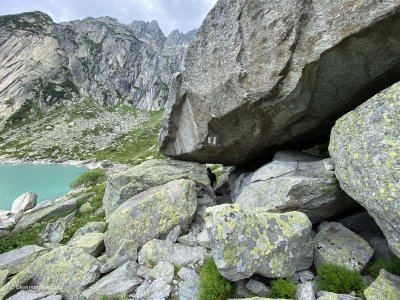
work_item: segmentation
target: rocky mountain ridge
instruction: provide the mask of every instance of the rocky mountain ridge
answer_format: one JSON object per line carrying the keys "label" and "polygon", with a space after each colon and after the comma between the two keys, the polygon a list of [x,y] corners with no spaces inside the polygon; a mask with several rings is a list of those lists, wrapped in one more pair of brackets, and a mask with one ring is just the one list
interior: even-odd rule
{"label": "rocky mountain ridge", "polygon": [[27,110],[36,105],[45,110],[57,103],[80,98],[90,97],[103,106],[114,106],[123,102],[145,110],[156,110],[163,107],[168,95],[168,86],[172,74],[181,68],[186,49],[196,30],[184,34],[174,30],[168,37],[164,36],[156,21],[148,22],[135,21],[129,25],[125,25],[110,17],[90,18],[57,24],[47,15],[41,12],[30,12],[17,15],[0,16],[0,122],[25,105]]}

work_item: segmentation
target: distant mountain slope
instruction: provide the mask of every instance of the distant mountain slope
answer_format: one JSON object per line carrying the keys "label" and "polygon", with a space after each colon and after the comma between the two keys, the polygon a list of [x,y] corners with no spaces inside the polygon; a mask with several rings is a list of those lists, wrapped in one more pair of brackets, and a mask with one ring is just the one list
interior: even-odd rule
{"label": "distant mountain slope", "polygon": [[196,31],[183,34],[176,30],[167,37],[164,36],[156,21],[149,22],[135,21],[129,25],[125,25],[110,17],[93,18],[57,24],[47,15],[41,12],[29,12],[24,14],[0,16],[0,123],[23,107],[24,111],[29,111],[31,105],[46,110],[57,103],[90,97],[102,106],[109,107],[124,102],[145,110],[156,110],[164,106],[168,93],[168,85],[172,74],[181,68],[185,52]]}

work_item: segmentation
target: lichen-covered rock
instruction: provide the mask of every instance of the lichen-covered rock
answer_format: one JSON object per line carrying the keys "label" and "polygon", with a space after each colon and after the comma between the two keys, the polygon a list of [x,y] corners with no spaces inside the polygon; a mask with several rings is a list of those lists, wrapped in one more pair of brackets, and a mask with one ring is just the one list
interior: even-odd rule
{"label": "lichen-covered rock", "polygon": [[40,256],[46,253],[48,251],[44,248],[36,245],[29,245],[5,253],[0,256],[0,270],[8,270],[9,274],[12,275],[17,273],[24,269],[28,265]]}
{"label": "lichen-covered rock", "polygon": [[106,250],[108,257],[114,256],[118,248],[124,240],[131,240],[140,246],[153,239],[167,233],[178,225],[188,228],[197,208],[196,191],[196,187],[194,181],[182,179],[169,182],[170,183],[152,188],[133,197],[119,206],[112,215],[108,217],[109,224],[105,239]]}
{"label": "lichen-covered rock", "polygon": [[313,224],[319,222],[345,211],[358,204],[342,191],[335,176],[334,169],[330,159],[323,159],[300,152],[292,151],[284,151],[276,154],[272,162],[268,163],[257,170],[249,179],[246,186],[242,187],[242,191],[236,199],[236,203],[240,203],[243,207],[251,209],[255,207],[259,207],[266,208],[272,212],[300,211],[305,213]]}
{"label": "lichen-covered rock", "polygon": [[177,274],[179,278],[183,280],[179,285],[179,300],[198,300],[198,296],[200,289],[200,277],[196,272],[195,270],[184,267],[179,270],[178,274]]}
{"label": "lichen-covered rock", "polygon": [[68,245],[75,247],[80,248],[87,253],[95,257],[96,257],[101,254],[104,250],[105,246],[104,245],[104,233],[100,233],[92,232],[93,233],[88,233],[80,237],[69,242]]}
{"label": "lichen-covered rock", "polygon": [[178,243],[186,245],[191,246],[193,247],[198,245],[197,243],[197,239],[195,235],[191,232],[187,233],[189,234],[179,237],[177,241]]}
{"label": "lichen-covered rock", "polygon": [[312,283],[311,282],[307,282],[305,283],[297,284],[296,295],[295,299],[298,300],[314,300],[316,299],[315,294],[315,289]]}
{"label": "lichen-covered rock", "polygon": [[152,282],[147,281],[137,288],[135,295],[135,299],[140,300],[163,300],[167,299],[170,295],[172,288],[171,286],[162,279],[157,279]]}
{"label": "lichen-covered rock", "polygon": [[90,222],[75,232],[71,240],[72,241],[81,237],[82,236],[87,234],[88,233],[92,233],[96,232],[100,233],[105,231],[106,227],[106,223],[104,222]]}
{"label": "lichen-covered rock", "polygon": [[103,277],[98,281],[83,292],[82,296],[86,299],[90,299],[95,300],[100,299],[103,297],[117,298],[119,299],[127,296],[134,291],[136,287],[142,283],[142,279],[136,275],[139,268],[137,262],[129,261],[124,264],[112,272],[108,274]]}
{"label": "lichen-covered rock", "polygon": [[117,268],[122,265],[126,262],[131,261],[136,261],[137,259],[137,245],[135,241],[129,240],[123,240],[120,244],[120,245],[115,254],[111,257],[106,259],[106,262],[102,265],[100,269],[101,273],[107,273]]}
{"label": "lichen-covered rock", "polygon": [[68,300],[73,299],[78,299],[87,287],[97,281],[100,275],[99,269],[101,264],[93,257],[85,252],[81,249],[68,246],[62,246],[38,258],[21,272],[11,279],[0,291],[0,300],[14,292],[20,286],[30,285],[35,286],[42,291],[60,292],[64,298]]}
{"label": "lichen-covered rock", "polygon": [[138,255],[139,264],[143,265],[151,263],[157,263],[163,261],[172,263],[174,266],[181,267],[202,265],[207,255],[207,251],[205,248],[197,246],[198,247],[192,247],[175,243],[169,241],[161,240],[154,239],[143,246]]}
{"label": "lichen-covered rock", "polygon": [[58,243],[64,238],[64,234],[65,230],[68,226],[72,224],[75,218],[75,212],[73,212],[73,213],[63,218],[61,218],[54,222],[50,223],[48,223],[41,234],[41,240],[44,242],[54,243]]}
{"label": "lichen-covered rock", "polygon": [[211,249],[211,245],[207,230],[205,229],[199,233],[196,238],[197,238],[197,244],[208,249]]}
{"label": "lichen-covered rock", "polygon": [[159,261],[149,273],[149,277],[156,279],[162,278],[166,283],[171,283],[173,279],[174,275],[174,265],[169,262],[161,261]]}
{"label": "lichen-covered rock", "polygon": [[229,280],[234,281],[250,277],[254,274],[259,274],[266,277],[289,277],[297,270],[303,270],[309,268],[312,263],[311,223],[305,214],[300,212],[276,213],[271,213],[264,209],[256,208],[250,211],[243,209],[239,204],[231,205],[226,204],[208,208],[206,214],[206,226],[211,243],[212,254],[219,272]]}
{"label": "lichen-covered rock", "polygon": [[334,162],[336,175],[343,189],[366,209],[382,230],[386,237],[390,246],[396,255],[400,257],[400,143],[399,139],[400,125],[400,84],[398,83],[378,94],[354,110],[340,118],[332,130],[329,151]]}
{"label": "lichen-covered rock", "polygon": [[2,288],[6,283],[9,275],[9,271],[7,270],[0,270],[0,288]]}
{"label": "lichen-covered rock", "polygon": [[373,255],[373,250],[368,243],[364,239],[341,224],[334,222],[323,223],[318,227],[319,232],[314,238],[314,263],[317,269],[326,264],[336,264],[351,270],[359,271],[363,270]]}
{"label": "lichen-covered rock", "polygon": [[37,201],[37,194],[32,192],[28,192],[21,195],[13,201],[13,203],[11,209],[11,213],[15,214],[21,211],[26,211],[33,208],[36,205]]}
{"label": "lichen-covered rock", "polygon": [[62,296],[52,292],[43,292],[31,290],[23,290],[12,296],[7,299],[12,300],[40,300],[62,300]]}
{"label": "lichen-covered rock", "polygon": [[106,210],[107,217],[118,208],[118,206],[134,196],[153,187],[165,184],[171,181],[181,179],[188,179],[193,181],[197,184],[207,189],[209,188],[209,181],[205,167],[197,163],[176,161],[172,160],[149,160],[128,170],[109,176],[105,193],[103,200],[105,210]]}
{"label": "lichen-covered rock", "polygon": [[182,75],[176,77],[171,86],[161,138],[161,150],[166,156],[193,161],[222,163],[226,165],[238,165],[256,159],[263,159],[273,154],[281,144],[301,147],[327,137],[333,123],[338,117],[367,98],[373,92],[379,90],[400,78],[397,66],[400,60],[399,38],[397,31],[400,21],[396,14],[400,6],[399,2],[390,0],[361,2],[352,0],[322,1],[257,1],[250,4],[247,0],[219,0],[203,22],[188,50]]}
{"label": "lichen-covered rock", "polygon": [[166,240],[173,242],[176,242],[179,237],[181,233],[182,229],[180,225],[176,226],[167,234]]}
{"label": "lichen-covered rock", "polygon": [[365,296],[367,300],[373,300],[380,299],[391,300],[400,299],[400,277],[392,274],[383,269],[382,269],[379,274],[375,281],[364,291]]}
{"label": "lichen-covered rock", "polygon": [[252,279],[251,279],[246,283],[245,287],[251,292],[255,295],[262,297],[265,297],[270,294],[270,289],[263,283],[259,281]]}

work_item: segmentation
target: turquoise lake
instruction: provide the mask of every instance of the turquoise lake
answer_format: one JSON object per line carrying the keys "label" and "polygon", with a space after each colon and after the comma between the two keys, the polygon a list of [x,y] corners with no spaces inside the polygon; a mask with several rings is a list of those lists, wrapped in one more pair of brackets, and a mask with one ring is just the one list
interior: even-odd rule
{"label": "turquoise lake", "polygon": [[10,210],[13,200],[23,193],[26,192],[35,192],[38,196],[38,202],[45,200],[54,200],[70,191],[70,183],[87,170],[86,168],[80,167],[46,164],[41,165],[31,164],[23,164],[19,165],[7,164],[0,164],[0,210]]}

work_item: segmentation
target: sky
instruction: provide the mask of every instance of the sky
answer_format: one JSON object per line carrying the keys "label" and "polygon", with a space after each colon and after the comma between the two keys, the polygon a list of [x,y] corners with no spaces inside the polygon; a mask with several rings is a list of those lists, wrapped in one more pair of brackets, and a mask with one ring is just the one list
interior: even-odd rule
{"label": "sky", "polygon": [[204,18],[218,0],[0,0],[0,15],[20,13],[30,11],[38,10],[46,13],[51,16],[55,22],[60,22],[81,19],[88,17],[93,17],[108,16],[116,18],[122,23],[128,24],[135,20],[141,20],[146,21],[157,20],[162,30],[166,36],[173,30],[178,29],[185,32],[199,27]]}

